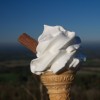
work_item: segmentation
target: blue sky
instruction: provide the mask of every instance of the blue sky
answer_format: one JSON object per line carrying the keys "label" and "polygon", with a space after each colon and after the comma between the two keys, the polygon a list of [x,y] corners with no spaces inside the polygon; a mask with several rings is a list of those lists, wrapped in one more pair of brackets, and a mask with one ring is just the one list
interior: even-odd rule
{"label": "blue sky", "polygon": [[43,25],[45,24],[53,26],[56,25],[60,25],[64,27],[66,29],[71,31],[75,31],[78,36],[82,39],[82,42],[91,42],[89,43],[96,42],[100,42],[100,0],[0,0],[0,44],[12,44],[17,43],[17,40],[20,35],[24,32],[37,39],[40,34],[42,33],[43,29]]}

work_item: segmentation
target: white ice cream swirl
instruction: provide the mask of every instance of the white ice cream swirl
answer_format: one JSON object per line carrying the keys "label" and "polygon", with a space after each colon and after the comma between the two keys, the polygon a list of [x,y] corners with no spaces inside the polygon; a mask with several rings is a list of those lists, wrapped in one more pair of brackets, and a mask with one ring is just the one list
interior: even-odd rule
{"label": "white ice cream swirl", "polygon": [[47,70],[49,71],[53,71],[51,72],[56,73],[62,69],[66,67],[68,67],[67,69],[73,68],[75,69],[80,62],[81,61],[85,59],[86,58],[82,55],[78,53],[77,52],[78,48],[79,49],[81,42],[80,38],[79,37],[75,35],[75,32],[71,32],[66,30],[61,26],[50,26],[44,25],[44,30],[42,34],[38,39],[38,45],[36,50],[37,52],[37,58],[32,60],[30,64],[31,70],[31,72],[36,74],[39,75],[43,72]]}

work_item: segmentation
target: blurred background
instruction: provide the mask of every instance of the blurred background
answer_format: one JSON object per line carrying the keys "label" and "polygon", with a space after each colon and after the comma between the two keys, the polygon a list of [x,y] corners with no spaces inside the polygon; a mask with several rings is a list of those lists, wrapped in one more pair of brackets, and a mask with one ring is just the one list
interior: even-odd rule
{"label": "blurred background", "polygon": [[18,41],[18,37],[24,32],[25,32],[32,37],[33,37],[38,40],[38,36],[42,33],[43,29],[43,25],[45,24],[53,26],[55,25],[59,25],[63,26],[67,30],[76,32],[76,34],[80,37],[82,41],[82,45],[81,49],[82,53],[86,55],[87,57],[87,61],[82,64],[81,67],[80,71],[77,72],[75,82],[72,88],[72,96],[73,100],[100,100],[100,0],[0,0],[0,100],[48,100],[48,98],[45,93],[41,84],[38,76],[34,75],[30,72],[30,61],[35,58],[36,58],[36,55],[34,54],[26,48],[21,45]]}

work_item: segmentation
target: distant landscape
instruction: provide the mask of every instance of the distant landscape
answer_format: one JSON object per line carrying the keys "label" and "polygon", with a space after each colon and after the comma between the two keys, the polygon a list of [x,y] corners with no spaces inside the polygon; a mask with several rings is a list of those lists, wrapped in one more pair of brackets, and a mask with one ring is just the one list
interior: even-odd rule
{"label": "distant landscape", "polygon": [[[0,100],[49,100],[48,97],[44,91],[43,87],[40,83],[39,76],[33,75],[30,71],[30,61],[35,58],[36,58],[36,55],[34,54],[26,48],[21,45],[17,44],[19,45],[8,46],[10,45],[2,46],[0,46]],[[80,48],[81,52],[87,56],[87,61],[82,64],[81,67],[80,71],[77,72],[75,82],[73,85],[72,90],[72,100],[100,100],[100,47],[99,43],[97,44],[83,44],[81,50]]]}

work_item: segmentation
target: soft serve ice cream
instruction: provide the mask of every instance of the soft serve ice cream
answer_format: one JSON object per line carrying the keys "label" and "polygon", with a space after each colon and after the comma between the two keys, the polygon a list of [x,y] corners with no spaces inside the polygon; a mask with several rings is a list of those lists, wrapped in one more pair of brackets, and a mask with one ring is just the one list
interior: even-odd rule
{"label": "soft serve ice cream", "polygon": [[39,75],[44,72],[48,70],[48,71],[52,71],[53,73],[57,73],[59,71],[64,68],[68,69],[73,68],[77,68],[77,66],[80,62],[80,61],[84,60],[84,56],[83,56],[79,53],[77,53],[78,50],[80,46],[81,42],[80,38],[79,37],[75,35],[75,32],[71,32],[66,30],[61,26],[50,26],[44,25],[44,29],[43,33],[39,36],[38,41],[38,45],[36,49],[37,53],[37,58],[32,60],[30,64],[31,70],[31,72],[36,74]]}

